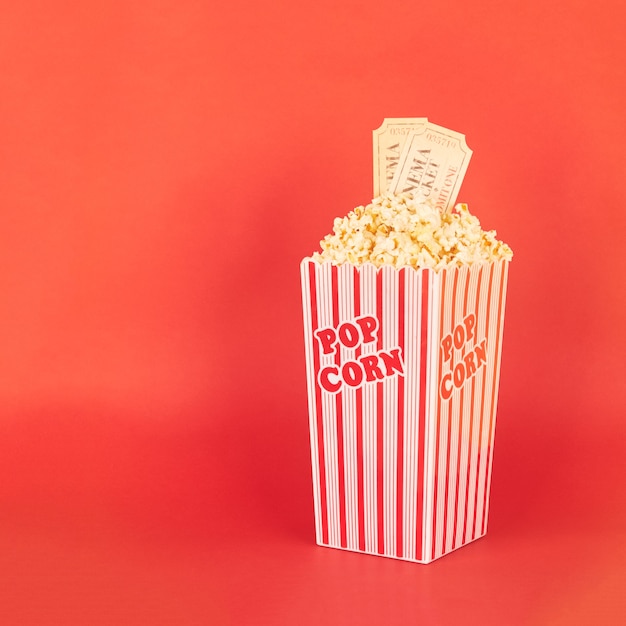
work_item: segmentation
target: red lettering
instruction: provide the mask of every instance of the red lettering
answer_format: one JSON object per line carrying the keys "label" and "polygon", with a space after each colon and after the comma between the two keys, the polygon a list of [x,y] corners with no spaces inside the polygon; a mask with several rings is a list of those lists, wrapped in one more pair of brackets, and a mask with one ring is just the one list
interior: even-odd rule
{"label": "red lettering", "polygon": [[456,349],[461,349],[465,341],[465,334],[464,327],[461,323],[455,327],[454,332],[454,345]]}
{"label": "red lettering", "polygon": [[[319,382],[322,388],[331,393],[335,393],[339,390],[341,386],[341,382],[338,376],[338,368],[335,366],[329,366],[320,370],[319,377]],[[331,375],[337,378],[336,382],[333,382],[330,378]]]}
{"label": "red lettering", "polygon": [[448,334],[442,341],[442,346],[444,353],[444,362],[448,361],[451,357],[452,339],[452,334]]}
{"label": "red lettering", "polygon": [[386,375],[391,376],[394,372],[403,373],[403,365],[400,354],[400,348],[396,348],[387,353],[381,351],[379,354],[386,368]]}
{"label": "red lettering", "polygon": [[448,400],[451,396],[453,390],[453,386],[451,381],[452,377],[449,371],[443,377],[441,382],[440,393],[444,400]]}
{"label": "red lettering", "polygon": [[480,344],[476,345],[474,349],[476,354],[477,362],[477,367],[479,367],[486,362],[486,338]]}
{"label": "red lettering", "polygon": [[[451,396],[454,388],[459,389],[475,375],[480,367],[486,363],[487,356],[486,351],[486,338],[472,349],[449,371],[442,378],[439,392],[443,400],[448,400]],[[466,333],[468,337],[473,334],[473,330],[475,326],[475,316],[468,316],[464,321],[465,327],[464,333]],[[453,340],[446,344],[451,353],[451,343]],[[446,339],[453,336],[453,334],[446,336]],[[454,329],[456,331],[461,325]]]}
{"label": "red lettering", "polygon": [[351,361],[347,361],[343,366],[341,371],[344,381],[350,386],[354,387],[358,387],[362,383],[363,377],[363,371],[357,362]]}
{"label": "red lettering", "polygon": [[374,332],[377,328],[378,324],[376,318],[369,316],[365,316],[360,318],[356,319],[356,323],[358,324],[361,329],[362,334],[364,343],[368,343],[376,340]]}
{"label": "red lettering", "polygon": [[360,336],[359,333],[359,329],[353,324],[349,322],[345,322],[339,327],[339,331],[338,333],[339,339],[343,345],[349,348],[353,348],[358,344]]}
{"label": "red lettering", "polygon": [[476,365],[474,362],[474,353],[475,352],[471,351],[464,356],[464,360],[467,378],[471,377],[477,370]]}
{"label": "red lettering", "polygon": [[464,320],[466,336],[467,341],[471,340],[474,336],[473,331],[476,321],[475,315],[471,313]]}
{"label": "red lettering", "polygon": [[365,373],[365,377],[367,382],[371,382],[375,380],[379,380],[384,378],[384,374],[378,365],[378,355],[374,354],[375,355],[366,355],[360,358],[359,360],[363,366]]}
{"label": "red lettering", "polygon": [[453,378],[455,387],[460,388],[463,384],[465,380],[466,376],[465,369],[463,362],[459,362],[455,367],[453,373]]}
{"label": "red lettering", "polygon": [[325,354],[329,354],[333,352],[333,347],[337,340],[335,331],[331,327],[326,329],[318,330],[314,333],[320,343],[321,343],[323,352]]}

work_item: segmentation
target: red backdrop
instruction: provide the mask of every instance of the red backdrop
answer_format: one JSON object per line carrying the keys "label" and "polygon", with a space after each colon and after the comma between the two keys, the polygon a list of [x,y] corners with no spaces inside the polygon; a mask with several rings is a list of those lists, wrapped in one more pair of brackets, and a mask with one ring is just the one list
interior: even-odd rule
{"label": "red backdrop", "polygon": [[[385,3],[320,0],[313,4],[232,0],[224,5],[190,0],[91,2],[30,0],[3,7],[0,34],[0,608],[2,624],[554,624],[621,623],[626,611],[621,588],[626,580],[625,421],[626,404],[624,258],[626,144],[624,3],[576,1]],[[503,358],[488,537],[427,566],[317,548],[314,544],[298,264],[331,228],[333,218],[372,198],[371,132],[385,117],[420,116],[465,134],[474,154],[459,198],[513,247]]]}

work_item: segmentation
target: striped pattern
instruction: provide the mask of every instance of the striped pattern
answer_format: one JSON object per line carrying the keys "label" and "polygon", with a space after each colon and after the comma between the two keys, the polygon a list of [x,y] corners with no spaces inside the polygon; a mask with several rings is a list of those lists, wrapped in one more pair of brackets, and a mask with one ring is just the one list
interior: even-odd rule
{"label": "striped pattern", "polygon": [[[486,533],[508,261],[440,271],[385,267],[320,264],[306,258],[301,265],[316,538],[320,545],[427,563]],[[356,387],[344,385],[338,393],[328,393],[317,382],[320,369],[400,347],[405,375],[397,374]],[[317,329],[334,328],[368,314],[378,320],[376,340],[348,348],[342,345],[333,354],[324,354],[314,333]],[[486,361],[445,401],[440,394],[442,378],[466,357],[466,352],[486,338]],[[470,314],[476,316],[475,340],[454,348],[450,361],[442,358],[440,341]]]}

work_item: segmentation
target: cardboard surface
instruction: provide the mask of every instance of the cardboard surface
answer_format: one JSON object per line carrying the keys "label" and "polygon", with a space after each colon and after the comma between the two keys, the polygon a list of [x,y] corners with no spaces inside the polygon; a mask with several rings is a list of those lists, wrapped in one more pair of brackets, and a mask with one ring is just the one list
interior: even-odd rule
{"label": "cardboard surface", "polygon": [[406,268],[320,264],[307,258],[301,263],[313,485],[317,542],[321,545],[424,563],[428,563],[486,534],[493,453],[508,262],[502,261],[437,271]]}

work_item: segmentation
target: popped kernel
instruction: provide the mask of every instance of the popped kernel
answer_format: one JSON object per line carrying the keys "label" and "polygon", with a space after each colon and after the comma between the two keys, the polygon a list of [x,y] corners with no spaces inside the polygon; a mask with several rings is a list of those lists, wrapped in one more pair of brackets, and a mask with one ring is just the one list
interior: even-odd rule
{"label": "popped kernel", "polygon": [[505,259],[511,260],[513,253],[508,245],[497,239],[495,230],[483,231],[477,218],[470,213],[467,204],[457,204],[453,211],[443,212],[428,201],[420,193],[414,194],[409,192],[395,195],[388,193],[375,198],[366,206],[359,206],[342,218],[335,218],[333,232],[320,241],[321,251],[313,254],[313,259],[321,263],[328,261],[336,265],[347,262],[357,265],[371,263],[376,266],[391,265],[397,267],[431,268],[437,270],[450,266]]}

